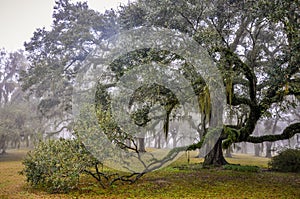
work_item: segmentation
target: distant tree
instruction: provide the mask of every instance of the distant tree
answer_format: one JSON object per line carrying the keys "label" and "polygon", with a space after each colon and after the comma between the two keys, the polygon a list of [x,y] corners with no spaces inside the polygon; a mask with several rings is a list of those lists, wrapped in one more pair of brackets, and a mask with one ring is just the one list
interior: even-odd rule
{"label": "distant tree", "polygon": [[[19,82],[18,83],[20,72],[26,68],[27,64],[26,59],[22,51],[8,53],[4,50],[1,51],[0,66],[0,130],[0,152],[4,154],[7,147],[9,141],[12,143],[13,147],[20,147],[21,138],[27,138],[28,134],[26,124],[27,120],[35,114],[30,109],[30,103],[25,99],[25,95],[22,91]],[[30,115],[32,112],[32,116]]]}
{"label": "distant tree", "polygon": [[4,48],[0,52],[0,100],[1,106],[3,106],[10,101],[20,99],[21,90],[19,85],[18,82],[20,74],[20,72],[26,68],[27,64],[27,62],[23,52],[21,51],[10,53],[6,52]]}
{"label": "distant tree", "polygon": [[[277,124],[279,119],[277,118],[273,121],[274,120],[269,120],[265,121],[264,125],[265,129],[266,132],[271,135],[274,135],[276,131],[278,128]],[[265,143],[266,147],[266,156],[264,157],[271,158],[272,156],[271,152],[272,146],[272,142],[267,142]]]}

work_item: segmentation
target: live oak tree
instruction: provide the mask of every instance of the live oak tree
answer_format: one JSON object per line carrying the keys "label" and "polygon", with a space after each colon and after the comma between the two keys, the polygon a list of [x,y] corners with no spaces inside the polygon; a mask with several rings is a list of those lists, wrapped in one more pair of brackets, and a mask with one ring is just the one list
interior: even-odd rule
{"label": "live oak tree", "polygon": [[[124,8],[121,12],[121,19],[125,28],[130,28],[142,26],[155,26],[178,30],[191,36],[201,45],[206,48],[222,73],[227,94],[227,103],[229,107],[239,107],[244,106],[248,109],[246,117],[240,125],[225,125],[221,136],[215,147],[205,158],[205,165],[213,164],[218,165],[226,164],[222,151],[221,145],[226,148],[237,142],[248,142],[257,143],[287,139],[300,132],[300,123],[296,122],[290,125],[279,135],[267,135],[256,137],[252,135],[257,122],[262,116],[267,115],[273,104],[279,104],[286,100],[285,96],[294,95],[299,98],[300,87],[299,70],[299,47],[300,43],[299,36],[299,1],[270,1],[266,0],[256,1],[228,1],[224,0],[206,1],[197,1],[193,0],[183,1],[168,0],[163,2],[140,0],[135,3]],[[201,147],[201,142],[190,147],[191,150]]]}
{"label": "live oak tree", "polygon": [[[218,165],[226,164],[222,151],[222,147],[229,147],[232,143],[244,142],[260,143],[266,141],[273,141],[290,138],[300,131],[300,123],[296,122],[287,127],[280,135],[268,135],[257,137],[252,135],[257,122],[262,116],[267,115],[273,104],[279,104],[286,100],[285,96],[292,95],[298,97],[300,92],[299,79],[299,1],[287,2],[262,0],[256,1],[235,1],[217,0],[213,1],[177,0],[155,1],[140,0],[127,6],[121,6],[117,12],[112,10],[102,14],[89,9],[85,3],[72,4],[67,0],[58,0],[54,9],[52,29],[48,31],[44,29],[36,30],[30,42],[24,44],[29,55],[31,67],[23,77],[23,88],[32,91],[38,96],[43,97],[41,108],[49,118],[56,109],[66,114],[70,114],[70,103],[74,78],[80,69],[81,63],[98,45],[104,47],[103,41],[122,30],[134,29],[143,26],[151,26],[162,27],[182,32],[190,36],[208,51],[222,75],[229,109],[242,109],[248,111],[238,124],[224,125],[221,136],[214,148],[205,158],[205,165],[213,164]],[[114,78],[120,78],[128,68],[145,61],[161,61],[166,65],[177,60],[183,61],[180,55],[175,55],[170,52],[154,52],[149,49],[142,49],[130,55],[126,55],[110,66],[114,73]],[[186,69],[191,69],[186,78],[191,77],[195,80],[194,89],[200,101],[205,95],[207,88],[200,75],[193,72],[193,67],[186,65]],[[175,99],[165,98],[164,104],[169,106],[168,113],[173,111],[178,103]],[[209,116],[210,108],[208,102],[203,109],[204,115],[204,128],[209,122]],[[202,142],[190,146],[190,151],[201,147]],[[141,101],[147,99],[147,95],[142,99],[137,95],[135,99]],[[168,130],[167,120],[165,126],[165,134]],[[167,97],[171,95],[167,91]]]}
{"label": "live oak tree", "polygon": [[53,20],[52,29],[48,31],[44,28],[35,31],[30,41],[24,44],[29,56],[30,67],[22,76],[22,85],[23,89],[41,99],[38,108],[45,118],[56,121],[56,126],[57,130],[50,132],[50,136],[58,133],[65,129],[71,129],[71,105],[74,79],[79,70],[82,63],[88,55],[97,45],[101,45],[102,40],[118,32],[118,27],[116,24],[116,13],[113,11],[107,11],[104,15],[93,10],[89,9],[86,3],[78,3],[74,4],[67,0],[58,0],[55,4],[53,14]]}

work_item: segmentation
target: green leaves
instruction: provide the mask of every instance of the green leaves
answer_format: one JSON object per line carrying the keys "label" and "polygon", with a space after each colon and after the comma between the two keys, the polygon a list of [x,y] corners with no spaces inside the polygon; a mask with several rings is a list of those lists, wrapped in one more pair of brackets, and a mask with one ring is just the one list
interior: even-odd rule
{"label": "green leaves", "polygon": [[223,144],[222,142],[223,148],[228,149],[231,145],[232,144],[238,141],[240,136],[240,132],[239,130],[224,126],[224,131],[227,137],[223,142]]}
{"label": "green leaves", "polygon": [[285,172],[300,172],[300,150],[298,149],[286,149],[282,151],[278,154],[279,155],[273,157],[269,163],[269,165],[273,170]]}
{"label": "green leaves", "polygon": [[[47,116],[58,117],[56,115],[70,113],[71,96],[74,79],[79,70],[81,69],[82,63],[91,51],[95,49],[97,45],[101,45],[104,39],[110,37],[118,32],[117,20],[117,14],[113,11],[109,11],[103,14],[97,12],[88,8],[87,3],[73,3],[68,0],[57,0],[54,9],[52,30],[38,29],[34,32],[30,41],[25,43],[25,48],[28,53],[28,59],[32,65],[27,71],[22,73],[22,86],[25,91],[33,90],[37,97],[50,101],[60,100],[55,109],[48,109],[47,105],[42,113],[48,112]],[[45,108],[41,104],[40,108]]]}
{"label": "green leaves", "polygon": [[25,175],[27,180],[31,185],[36,186],[40,186],[44,188],[48,191],[53,193],[56,192],[67,192],[72,189],[77,188],[79,182],[79,178],[81,174],[85,172],[85,170],[94,165],[96,161],[78,140],[70,140],[61,139],[59,140],[52,140],[45,142],[41,142],[36,146],[34,150],[29,152],[24,159],[23,164],[26,167],[22,170],[21,174]]}

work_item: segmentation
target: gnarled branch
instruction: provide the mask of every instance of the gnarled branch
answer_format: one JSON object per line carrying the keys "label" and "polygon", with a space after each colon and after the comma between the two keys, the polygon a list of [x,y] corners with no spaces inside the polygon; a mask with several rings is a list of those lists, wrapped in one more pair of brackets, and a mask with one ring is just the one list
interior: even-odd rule
{"label": "gnarled branch", "polygon": [[295,134],[300,133],[300,122],[292,124],[285,128],[282,134],[272,135],[267,135],[256,137],[250,136],[245,139],[247,140],[240,140],[243,141],[254,143],[261,143],[266,141],[273,142],[280,140],[288,139],[292,138]]}

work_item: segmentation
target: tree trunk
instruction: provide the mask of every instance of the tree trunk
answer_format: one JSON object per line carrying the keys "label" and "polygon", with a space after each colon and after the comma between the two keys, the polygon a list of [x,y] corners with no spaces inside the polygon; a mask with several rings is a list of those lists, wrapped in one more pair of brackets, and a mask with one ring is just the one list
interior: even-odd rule
{"label": "tree trunk", "polygon": [[260,150],[261,152],[260,145],[261,144],[254,144],[254,148],[255,156],[259,157],[260,155]]}
{"label": "tree trunk", "polygon": [[25,137],[26,145],[27,149],[30,145],[29,138],[30,140],[29,135],[26,135]]}
{"label": "tree trunk", "polygon": [[206,155],[204,161],[203,165],[204,167],[209,166],[219,166],[224,165],[229,163],[225,160],[225,159],[223,155],[222,146],[222,141],[223,140],[219,139],[212,150]]}
{"label": "tree trunk", "polygon": [[161,140],[162,136],[163,135],[159,134],[158,139],[157,143],[158,141],[158,147],[156,148],[161,149],[162,145],[161,147],[162,143]]}
{"label": "tree trunk", "polygon": [[173,142],[173,148],[176,148],[177,146],[176,133],[172,132],[171,131],[172,135],[171,133]]}
{"label": "tree trunk", "polygon": [[242,142],[241,144],[242,152],[240,153],[247,154],[247,146],[246,142]]}
{"label": "tree trunk", "polygon": [[138,151],[141,152],[146,152],[145,147],[145,138],[138,138]]}
{"label": "tree trunk", "polygon": [[0,155],[3,154],[7,153],[6,152],[6,136],[5,135],[1,135],[0,138]]}
{"label": "tree trunk", "polygon": [[231,155],[232,149],[231,145],[228,149],[226,149],[225,157],[232,158],[232,153]]}
{"label": "tree trunk", "polygon": [[271,158],[272,156],[271,152],[272,142],[266,142],[266,156],[267,158]]}

